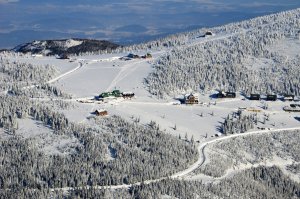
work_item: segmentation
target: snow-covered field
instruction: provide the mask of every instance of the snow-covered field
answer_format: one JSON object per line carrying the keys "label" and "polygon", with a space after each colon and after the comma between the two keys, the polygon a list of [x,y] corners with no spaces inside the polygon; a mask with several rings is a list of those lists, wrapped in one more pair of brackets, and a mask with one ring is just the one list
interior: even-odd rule
{"label": "snow-covered field", "polygon": [[[125,61],[117,59],[127,54],[89,55],[74,57],[74,62],[70,63],[69,60],[59,60],[54,57],[43,57],[35,58],[28,56],[10,59],[35,64],[47,64],[54,65],[60,73],[60,78],[50,82],[64,91],[71,94],[74,99],[81,98],[87,98],[91,99],[103,92],[117,89],[123,91],[131,91],[135,93],[135,98],[130,100],[114,101],[106,103],[84,104],[78,103],[76,108],[63,112],[72,120],[80,123],[88,121],[85,119],[90,116],[96,109],[106,109],[110,115],[116,114],[128,119],[139,118],[144,125],[152,121],[157,122],[166,132],[174,135],[184,137],[186,134],[189,139],[193,136],[195,140],[199,141],[213,137],[220,132],[220,126],[228,114],[238,110],[239,107],[261,109],[266,104],[268,104],[268,109],[259,114],[270,114],[270,120],[265,124],[258,124],[267,128],[292,127],[299,125],[299,121],[295,119],[298,113],[287,113],[282,110],[283,106],[287,106],[291,103],[278,100],[275,102],[255,101],[245,100],[243,96],[238,95],[236,99],[213,99],[209,97],[214,91],[200,95],[199,99],[202,105],[173,105],[172,102],[176,101],[176,96],[170,97],[166,99],[158,99],[154,96],[150,95],[145,87],[144,80],[153,69],[152,65],[159,56],[166,52],[164,51],[152,52],[154,56],[152,59],[138,59]],[[254,58],[248,62],[252,69],[258,67],[272,67],[272,61]],[[227,38],[223,33],[219,38],[215,36],[208,38],[195,40],[195,43]],[[293,42],[293,50],[300,46]],[[284,46],[288,45],[283,41],[280,45]],[[226,36],[230,37],[231,33]]]}

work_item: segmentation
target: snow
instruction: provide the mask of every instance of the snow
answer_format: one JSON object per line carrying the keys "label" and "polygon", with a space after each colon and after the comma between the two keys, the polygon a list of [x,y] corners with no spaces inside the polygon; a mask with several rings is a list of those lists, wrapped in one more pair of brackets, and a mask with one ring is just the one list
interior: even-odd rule
{"label": "snow", "polygon": [[24,57],[9,57],[8,59],[11,61],[16,61],[24,63],[29,63],[35,65],[52,65],[62,74],[71,70],[72,69],[77,67],[78,65],[78,63],[74,62],[72,63],[66,60],[57,59],[54,57],[45,57],[47,56],[42,57],[34,58],[28,55]]}
{"label": "snow", "polygon": [[[163,51],[153,52],[154,59],[140,59],[125,61],[117,59],[125,54],[89,55],[74,58],[78,61],[70,64],[68,61],[51,58],[41,58],[38,60],[27,58],[23,58],[25,61],[37,63],[51,63],[60,69],[67,68],[59,77],[52,80],[55,85],[72,94],[74,98],[92,99],[96,96],[103,92],[117,89],[123,91],[130,91],[135,93],[135,99],[119,101],[119,100],[106,103],[79,104],[75,109],[63,112],[72,120],[78,122],[87,122],[86,118],[90,116],[96,109],[106,109],[110,115],[114,114],[122,116],[130,120],[132,116],[140,119],[142,124],[147,124],[152,120],[157,122],[163,130],[176,136],[180,134],[182,138],[187,134],[188,138],[194,137],[195,140],[200,141],[206,137],[211,137],[220,132],[218,129],[226,116],[240,107],[262,109],[263,103],[267,103],[269,108],[262,113],[271,114],[271,118],[266,125],[267,128],[280,127],[290,126],[293,127],[299,125],[299,122],[295,119],[296,113],[287,113],[282,110],[283,107],[289,105],[289,102],[275,101],[277,102],[266,102],[243,100],[243,96],[237,95],[237,98],[231,99],[213,99],[209,97],[212,93],[206,93],[198,96],[200,104],[191,106],[183,105],[174,106],[175,97],[163,100],[159,100],[149,94],[146,89],[144,83],[144,79],[153,69],[151,64]],[[270,60],[266,60],[253,58],[253,60],[249,60],[249,66],[255,66],[269,67],[273,64]],[[176,124],[176,130],[173,129]],[[216,103],[216,105],[209,105]]]}
{"label": "snow", "polygon": [[295,38],[286,38],[288,39],[284,39],[271,46],[270,45],[270,50],[274,52],[277,52],[284,55],[288,57],[293,57],[300,56],[300,40]]}
{"label": "snow", "polygon": [[67,48],[68,48],[80,45],[84,42],[82,41],[71,39],[67,39],[69,40],[66,40],[64,47]]}
{"label": "snow", "polygon": [[251,56],[253,57],[247,57],[247,58],[244,63],[244,67],[245,66],[250,69],[255,70],[257,71],[261,69],[268,68],[272,67],[274,65],[274,61],[270,59],[263,58],[259,58],[255,57]]}
{"label": "snow", "polygon": [[[261,110],[263,112],[257,114],[261,117],[265,114],[270,114],[270,120],[263,124],[259,123],[258,127],[273,129],[272,132],[299,129],[299,121],[295,119],[300,113],[291,113],[285,112],[281,109],[292,102],[285,102],[278,100],[274,102],[258,101],[251,101],[238,94],[236,98],[232,99],[214,99],[209,96],[214,92],[198,95],[199,101],[199,105],[189,105],[179,104],[175,96],[164,99],[158,99],[148,93],[144,83],[144,80],[153,69],[152,64],[158,57],[167,52],[163,51],[150,52],[155,57],[152,59],[134,59],[129,61],[119,60],[119,58],[127,55],[128,53],[111,54],[101,55],[86,55],[73,57],[74,61],[71,63],[67,60],[60,60],[53,57],[39,57],[37,58],[29,56],[21,57],[11,57],[10,60],[36,64],[48,64],[53,65],[60,71],[60,75],[48,82],[73,95],[75,101],[80,99],[84,100],[89,99],[90,103],[84,103],[76,102],[76,106],[68,110],[61,110],[71,121],[78,123],[85,123],[95,110],[107,110],[109,115],[120,115],[128,120],[132,120],[132,116],[140,119],[140,124],[147,124],[151,121],[155,121],[162,130],[175,136],[185,137],[186,134],[189,140],[193,137],[199,143],[198,150],[200,155],[198,161],[187,169],[172,176],[174,178],[184,177],[196,169],[205,162],[205,158],[204,149],[206,145],[227,139],[240,136],[246,136],[252,134],[267,133],[271,130],[260,130],[254,129],[248,133],[225,136],[220,135],[220,127],[226,116],[241,107],[245,109],[250,108]],[[48,154],[55,153],[65,154],[73,150],[71,149],[78,144],[74,138],[67,137],[51,136],[53,134],[52,130],[39,123],[33,121],[29,119],[19,120],[19,130],[16,132],[24,137],[36,137],[41,140],[40,144]],[[108,103],[94,102],[91,99],[103,92],[115,90],[113,89],[135,93],[135,98],[131,99],[120,99],[109,101]],[[299,55],[300,45],[300,41],[291,38],[275,44],[271,48],[283,54],[294,57]],[[262,58],[251,57],[244,61],[245,66],[254,70],[258,70],[270,67],[274,64],[273,60]],[[189,40],[187,46],[198,45],[207,42],[217,40],[226,39],[236,34],[250,30],[251,29],[233,33],[224,33],[205,38],[198,38]],[[80,41],[70,39],[66,43],[66,47],[70,47],[80,45]],[[4,139],[6,135],[0,128],[0,134]],[[115,187],[126,188],[130,185],[120,185]],[[248,165],[240,165],[241,169],[248,168]],[[276,163],[281,164],[283,161],[275,159]],[[265,110],[262,107],[267,104],[269,109]],[[190,93],[182,93],[182,97]],[[228,175],[235,171],[228,171]],[[214,137],[217,133],[218,138]],[[145,52],[137,54],[145,54]]]}
{"label": "snow", "polygon": [[[91,99],[103,92],[117,89],[123,91],[130,91],[135,93],[135,97],[131,100],[115,101],[108,103],[79,104],[75,109],[63,112],[72,120],[78,122],[86,122],[91,113],[97,109],[106,109],[109,113],[109,115],[114,114],[120,115],[130,120],[132,116],[140,118],[142,124],[147,124],[152,120],[157,122],[163,130],[176,136],[180,135],[183,137],[186,133],[189,138],[194,137],[194,139],[200,141],[206,137],[211,137],[219,133],[218,129],[226,116],[240,107],[260,109],[263,105],[262,102],[256,101],[242,100],[244,97],[238,95],[236,99],[212,99],[208,96],[213,93],[206,93],[198,96],[200,104],[191,106],[181,105],[173,106],[176,97],[162,100],[159,100],[149,94],[146,89],[144,83],[144,78],[153,70],[152,63],[161,55],[165,53],[165,51],[150,52],[155,57],[152,59],[135,59],[127,61],[117,59],[127,55],[128,53],[97,55],[88,55],[72,57],[75,61],[71,63],[66,60],[59,60],[52,57],[41,57],[37,59],[30,57],[15,57],[10,59],[35,64],[49,64],[53,65],[60,71],[60,75],[49,82],[69,93],[75,98]],[[266,127],[288,126],[293,127],[299,125],[298,121],[294,119],[297,113],[287,113],[281,110],[283,107],[289,105],[289,102],[265,102],[270,107],[262,113],[271,114],[271,119],[267,122]],[[245,65],[256,70],[273,66],[273,61],[268,59],[252,57],[245,61]],[[195,40],[191,40],[188,46],[220,39],[225,39],[240,32],[225,34],[224,33],[207,38],[200,38]],[[293,40],[284,42],[275,45],[292,45],[291,51],[295,52],[297,44]],[[68,40],[68,45],[79,45],[78,41],[72,40]],[[140,52],[136,54],[144,54],[147,52]],[[183,93],[183,96],[190,93]],[[209,105],[216,103],[216,105]]]}
{"label": "snow", "polygon": [[[35,142],[36,143],[39,150],[43,151],[47,155],[54,154],[58,154],[62,155],[64,154],[73,153],[75,148],[75,147],[79,145],[79,143],[77,139],[73,137],[73,138],[65,136],[57,135],[54,134],[53,130],[46,126],[42,123],[29,118],[27,119],[18,119],[18,128],[16,131],[16,135],[21,137],[23,139],[34,138]],[[13,136],[4,132],[3,128],[0,128],[0,135],[2,140],[8,139],[9,138]]]}

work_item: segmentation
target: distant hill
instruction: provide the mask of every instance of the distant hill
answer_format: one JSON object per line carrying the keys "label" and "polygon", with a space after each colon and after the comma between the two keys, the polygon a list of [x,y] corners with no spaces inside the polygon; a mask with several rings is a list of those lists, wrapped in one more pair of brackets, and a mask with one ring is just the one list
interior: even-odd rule
{"label": "distant hill", "polygon": [[124,32],[139,33],[143,33],[148,31],[149,30],[145,27],[140,25],[126,25],[128,26],[123,26],[116,29],[115,30],[115,31],[120,32]]}
{"label": "distant hill", "polygon": [[46,40],[34,41],[30,43],[21,44],[13,49],[16,52],[28,53],[49,55],[72,54],[76,54],[88,52],[95,52],[101,50],[111,50],[115,49],[120,46],[118,45],[104,40],[82,39],[64,39],[60,40]]}

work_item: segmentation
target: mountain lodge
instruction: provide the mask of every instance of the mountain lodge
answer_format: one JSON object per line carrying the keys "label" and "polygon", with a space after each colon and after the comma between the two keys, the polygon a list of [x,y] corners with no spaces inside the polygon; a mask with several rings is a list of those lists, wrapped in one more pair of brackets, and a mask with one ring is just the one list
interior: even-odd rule
{"label": "mountain lodge", "polygon": [[184,100],[185,104],[190,104],[190,105],[194,104],[198,104],[199,102],[199,98],[198,94],[194,94],[193,93],[185,95]]}
{"label": "mountain lodge", "polygon": [[107,110],[103,109],[98,109],[100,110],[96,110],[95,113],[96,116],[104,116],[108,115],[108,114]]}

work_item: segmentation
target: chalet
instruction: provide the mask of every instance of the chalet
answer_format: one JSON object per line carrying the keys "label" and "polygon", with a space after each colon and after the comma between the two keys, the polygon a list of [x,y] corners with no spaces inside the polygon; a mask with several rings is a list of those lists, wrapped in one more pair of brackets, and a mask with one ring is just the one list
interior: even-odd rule
{"label": "chalet", "polygon": [[205,36],[213,36],[213,33],[211,31],[207,31],[205,34]]}
{"label": "chalet", "polygon": [[43,57],[43,54],[32,54],[32,57]]}
{"label": "chalet", "polygon": [[100,98],[106,98],[112,96],[111,92],[104,92],[100,94],[99,97]]}
{"label": "chalet", "polygon": [[269,101],[276,101],[277,99],[277,95],[268,94],[266,100]]}
{"label": "chalet", "polygon": [[147,59],[152,58],[152,55],[150,53],[146,53],[148,54],[142,56],[141,58]]}
{"label": "chalet", "polygon": [[189,94],[185,95],[185,96],[184,100],[185,104],[198,104],[199,102],[199,96],[196,94],[191,94],[193,93]]}
{"label": "chalet", "polygon": [[134,54],[131,53],[127,55],[127,57],[132,59],[136,59],[140,58],[140,56],[135,54]]}
{"label": "chalet", "polygon": [[146,58],[152,58],[152,54],[148,53],[146,54]]}
{"label": "chalet", "polygon": [[128,61],[132,59],[128,57],[127,57],[120,57],[119,60],[121,60]]}
{"label": "chalet", "polygon": [[111,92],[104,92],[99,95],[100,100],[101,99],[106,98],[111,98],[122,97],[122,93],[118,90],[114,90]]}
{"label": "chalet", "polygon": [[300,108],[300,104],[290,104],[290,107],[295,108]]}
{"label": "chalet", "polygon": [[225,95],[226,93],[226,98],[236,98],[236,93],[232,92],[226,92]]}
{"label": "chalet", "polygon": [[132,92],[123,92],[122,95],[123,98],[126,99],[130,99],[134,97],[136,95]]}
{"label": "chalet", "polygon": [[218,98],[235,98],[236,97],[236,93],[232,92],[225,92],[219,91],[219,93],[217,95]]}
{"label": "chalet", "polygon": [[60,55],[59,55],[58,59],[69,59],[68,55],[64,53]]}
{"label": "chalet", "polygon": [[224,93],[226,92],[220,91],[219,91],[217,95],[217,98],[224,98],[226,94]]}
{"label": "chalet", "polygon": [[284,101],[294,101],[295,96],[293,95],[285,94],[283,98]]}
{"label": "chalet", "polygon": [[100,116],[107,116],[108,114],[107,110],[103,109],[100,109],[95,111],[95,115]]}
{"label": "chalet", "polygon": [[290,104],[289,108],[288,106],[287,106],[283,108],[284,111],[289,112],[300,112],[300,104]]}
{"label": "chalet", "polygon": [[114,90],[111,92],[114,97],[122,97],[122,92],[121,94],[120,90]]}
{"label": "chalet", "polygon": [[248,99],[253,100],[260,100],[260,94],[250,94],[250,98]]}

